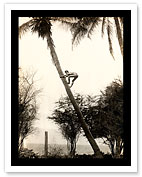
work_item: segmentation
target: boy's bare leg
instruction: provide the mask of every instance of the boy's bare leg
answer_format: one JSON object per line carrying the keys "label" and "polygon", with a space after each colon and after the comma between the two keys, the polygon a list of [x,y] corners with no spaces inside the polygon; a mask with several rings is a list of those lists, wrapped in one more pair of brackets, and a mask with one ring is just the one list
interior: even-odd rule
{"label": "boy's bare leg", "polygon": [[70,77],[68,77],[68,82],[66,83],[70,84]]}
{"label": "boy's bare leg", "polygon": [[72,82],[72,85],[71,83],[70,88],[73,86],[74,82]]}
{"label": "boy's bare leg", "polygon": [[77,76],[75,77],[74,78],[72,81],[73,82],[79,77]]}

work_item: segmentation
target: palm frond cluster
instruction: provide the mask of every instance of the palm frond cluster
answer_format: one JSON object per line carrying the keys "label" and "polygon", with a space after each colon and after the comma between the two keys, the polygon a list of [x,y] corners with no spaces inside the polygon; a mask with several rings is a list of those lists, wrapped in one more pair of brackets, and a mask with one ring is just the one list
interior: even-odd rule
{"label": "palm frond cluster", "polygon": [[[52,36],[51,27],[52,25],[50,21],[52,19],[49,17],[32,17],[32,19],[26,23],[25,23],[19,27],[19,35],[21,38],[21,34],[22,35],[29,30],[31,30],[32,33],[38,33],[38,37],[40,37],[44,39],[44,38],[49,39],[47,38]],[[53,47],[54,45],[53,39],[52,42]],[[51,40],[52,38],[50,38],[50,42]]]}
{"label": "palm frond cluster", "polygon": [[89,38],[92,33],[94,28],[99,24],[100,20],[100,18],[98,17],[82,17],[78,22],[73,24],[71,28],[71,30],[73,37],[72,41],[73,45],[76,41],[76,44],[78,44],[81,38],[83,38],[87,33]]}
{"label": "palm frond cluster", "polygon": [[114,58],[113,51],[113,46],[112,41],[114,34],[116,34],[120,47],[121,53],[123,56],[123,17],[59,17],[61,18],[57,17],[53,19],[55,20],[59,20],[62,24],[67,26],[70,30],[72,34],[72,44],[78,45],[82,38],[83,38],[86,36],[89,38],[91,38],[91,36],[96,28],[99,27],[101,28],[102,37],[104,37],[104,34],[107,34],[108,42],[109,46],[109,50],[113,58]]}
{"label": "palm frond cluster", "polygon": [[89,38],[91,38],[91,36],[96,28],[96,27],[100,26],[101,28],[102,38],[104,35],[106,30],[106,33],[108,38],[109,50],[111,54],[113,57],[114,59],[113,53],[113,49],[112,40],[114,33],[117,35],[118,40],[120,47],[121,53],[123,56],[123,17],[80,17],[82,18],[78,18],[78,21],[74,23],[67,22],[67,23],[65,24],[70,25],[70,29],[73,36],[72,41],[73,44],[78,44],[83,37],[85,37],[85,35]]}
{"label": "palm frond cluster", "polygon": [[29,31],[30,28],[33,21],[33,19],[32,19],[27,22],[23,24],[19,27],[19,37],[21,38],[25,33]]}
{"label": "palm frond cluster", "polygon": [[[70,30],[72,34],[72,44],[79,44],[80,40],[86,36],[91,39],[91,35],[93,35],[94,30],[98,27],[100,27],[102,35],[102,37],[106,34],[108,38],[109,50],[114,59],[113,50],[112,40],[114,33],[115,33],[117,37],[121,52],[122,56],[123,54],[123,17],[31,17],[33,18],[19,27],[19,36],[23,35],[29,28],[33,33],[37,32],[39,37],[45,38],[48,39],[52,34],[51,30],[52,24],[52,22],[57,21],[64,25],[66,25]],[[53,41],[52,39],[52,44],[54,45]]]}
{"label": "palm frond cluster", "polygon": [[44,39],[47,35],[47,34],[51,35],[52,34],[51,31],[51,27],[52,25],[49,18],[47,17],[33,17],[33,20],[31,24],[31,31],[34,33],[38,33],[38,36]]}
{"label": "palm frond cluster", "polygon": [[107,28],[106,26],[108,38],[109,46],[109,50],[113,58],[114,58],[113,52],[112,41],[112,33],[113,29],[112,28],[112,24],[108,18],[107,21]]}

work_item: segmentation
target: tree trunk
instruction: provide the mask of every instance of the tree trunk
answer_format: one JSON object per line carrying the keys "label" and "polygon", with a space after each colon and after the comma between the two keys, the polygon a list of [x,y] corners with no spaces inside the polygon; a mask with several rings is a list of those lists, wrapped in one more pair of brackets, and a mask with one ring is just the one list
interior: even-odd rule
{"label": "tree trunk", "polygon": [[71,141],[71,145],[70,156],[73,157],[75,156],[76,146],[76,141],[72,139]]}
{"label": "tree trunk", "polygon": [[113,158],[114,156],[114,142],[110,141],[110,148],[112,156]]}
{"label": "tree trunk", "polygon": [[121,154],[120,149],[121,137],[119,135],[118,138],[116,140],[116,152],[115,156],[116,158],[120,158],[120,152]]}
{"label": "tree trunk", "polygon": [[94,153],[95,154],[97,158],[103,158],[103,157],[98,146],[93,137],[85,122],[83,118],[83,116],[80,110],[78,104],[77,106],[76,100],[75,100],[73,95],[69,87],[65,78],[61,78],[64,74],[62,70],[56,53],[54,47],[52,43],[52,39],[51,39],[50,35],[47,34],[47,42],[49,49],[50,47],[50,51],[52,58],[52,59],[60,77],[63,83],[69,98],[72,103],[75,110],[79,119],[86,136],[90,144],[93,149]]}
{"label": "tree trunk", "polygon": [[21,151],[23,148],[24,137],[21,138],[20,136],[18,146],[19,151]]}

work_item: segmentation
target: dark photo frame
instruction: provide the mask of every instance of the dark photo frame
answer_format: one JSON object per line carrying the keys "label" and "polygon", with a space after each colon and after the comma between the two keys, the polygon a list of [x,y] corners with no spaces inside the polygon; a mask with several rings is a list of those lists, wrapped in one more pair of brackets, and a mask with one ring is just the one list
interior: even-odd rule
{"label": "dark photo frame", "polygon": [[[16,10],[12,9],[11,12],[11,166],[131,166],[132,162],[131,155],[131,10]],[[82,17],[82,16],[89,17],[119,17],[117,16],[123,17],[124,27],[123,35],[124,39],[123,71],[124,97],[123,95],[124,101],[123,107],[124,129],[124,154],[123,158],[117,159],[106,158],[100,159],[89,159],[91,158],[83,159],[75,159],[71,158],[67,159],[56,159],[52,158],[48,159],[29,159],[19,158],[18,153],[18,83],[19,51],[19,44],[18,29],[19,23],[18,18],[21,17],[37,17],[35,16],[42,17],[46,16],[65,17],[75,17],[73,16]]]}

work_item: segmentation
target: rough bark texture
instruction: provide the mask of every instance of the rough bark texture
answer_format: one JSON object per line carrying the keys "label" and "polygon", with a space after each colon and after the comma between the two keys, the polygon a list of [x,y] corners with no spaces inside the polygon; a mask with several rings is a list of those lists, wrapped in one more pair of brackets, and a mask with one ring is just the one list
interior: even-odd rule
{"label": "rough bark texture", "polygon": [[60,77],[63,83],[67,93],[71,101],[76,112],[81,124],[86,136],[86,137],[88,140],[97,158],[103,158],[103,157],[102,153],[101,153],[99,148],[91,133],[86,124],[83,118],[83,116],[80,110],[78,104],[77,106],[76,100],[75,100],[73,95],[69,87],[65,78],[61,78],[64,74],[62,70],[56,53],[53,45],[52,44],[52,40],[50,36],[48,34],[47,36],[47,43],[50,50],[50,51],[52,58],[52,59]]}

